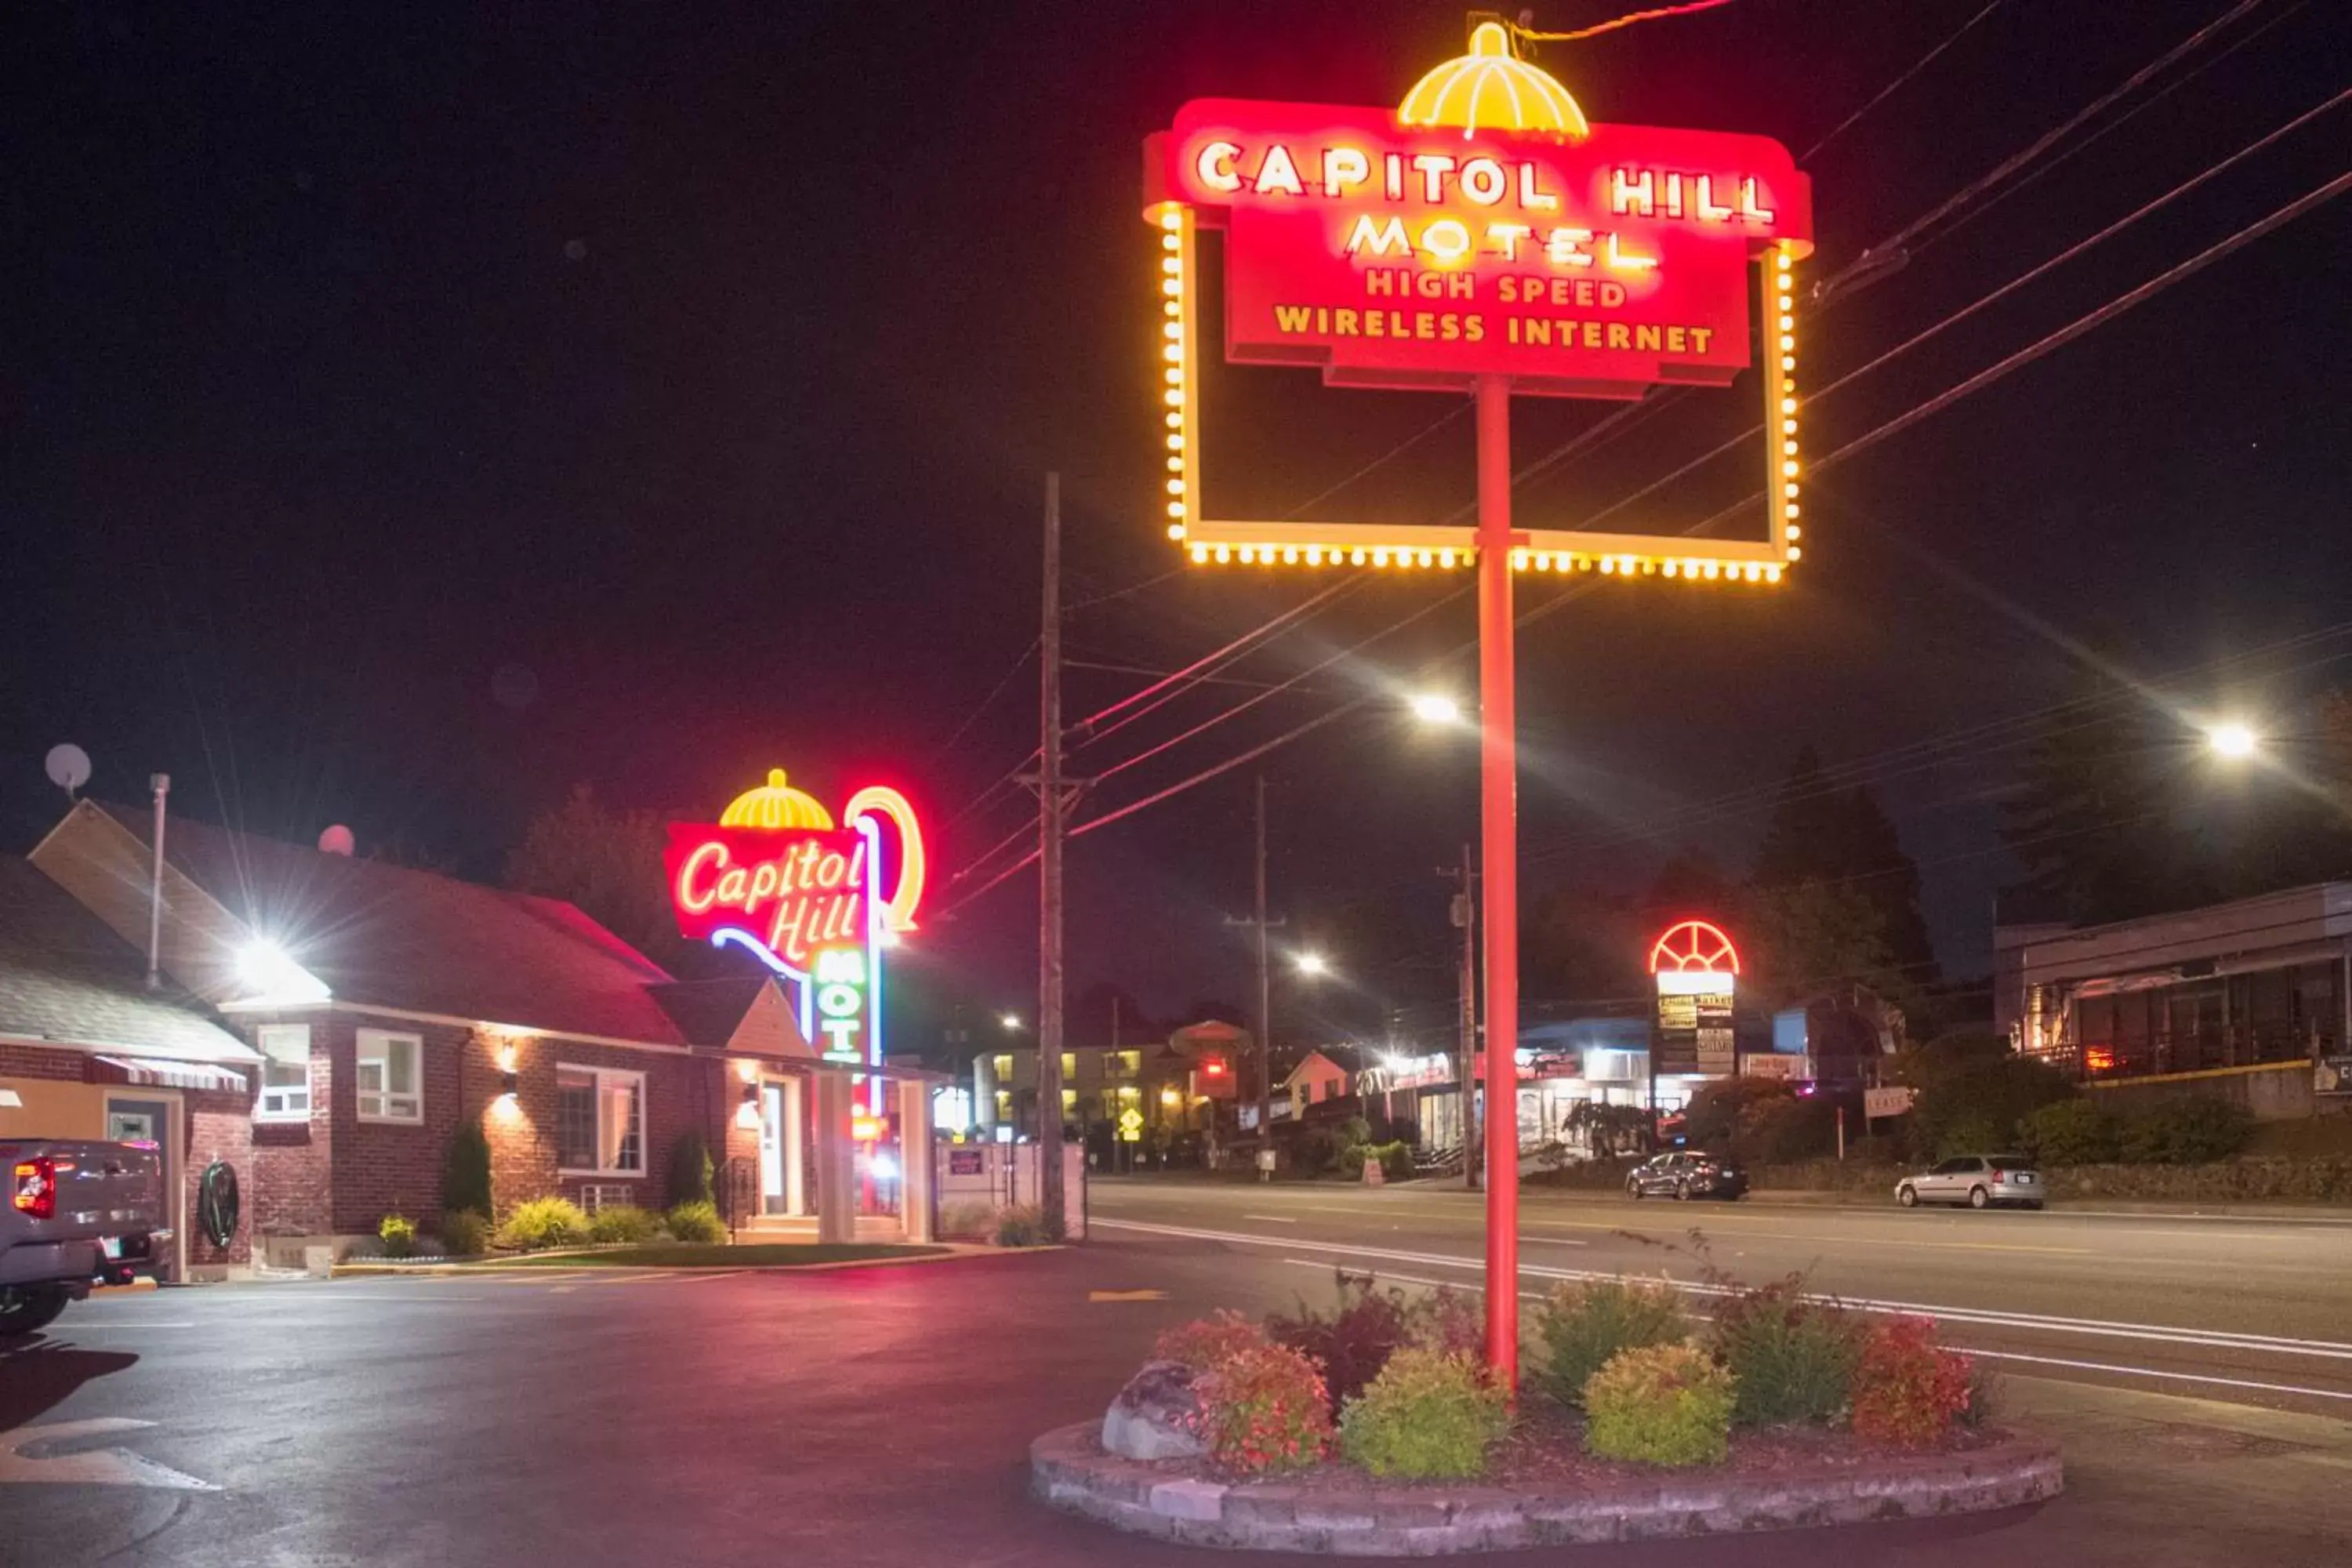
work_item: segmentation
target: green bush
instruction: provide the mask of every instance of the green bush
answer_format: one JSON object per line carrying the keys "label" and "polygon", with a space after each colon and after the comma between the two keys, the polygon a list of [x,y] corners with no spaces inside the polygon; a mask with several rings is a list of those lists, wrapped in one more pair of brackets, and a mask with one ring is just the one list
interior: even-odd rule
{"label": "green bush", "polygon": [[1483,1357],[1486,1337],[1483,1293],[1441,1285],[1407,1302],[1405,1310],[1407,1343],[1416,1349],[1475,1358]]}
{"label": "green bush", "polygon": [[1477,1363],[1469,1357],[1409,1348],[1397,1351],[1360,1397],[1345,1405],[1339,1425],[1341,1451],[1347,1458],[1378,1477],[1417,1479],[1472,1479],[1485,1473],[1489,1450],[1509,1427],[1506,1396],[1486,1383]]}
{"label": "green bush", "polygon": [[1048,1240],[1043,1210],[1037,1206],[1015,1205],[1000,1209],[995,1216],[992,1240],[996,1246],[1012,1247],[1045,1245]]}
{"label": "green bush", "polygon": [[1736,1393],[1732,1374],[1698,1349],[1686,1344],[1660,1344],[1622,1350],[1591,1377],[1581,1394],[1587,1415],[1584,1447],[1599,1458],[1677,1466],[1720,1462],[1726,1458]]}
{"label": "green bush", "polygon": [[1155,1342],[1154,1359],[1177,1363],[1202,1373],[1240,1352],[1264,1346],[1270,1341],[1257,1326],[1231,1310],[1222,1310],[1215,1314],[1163,1331]]}
{"label": "green bush", "polygon": [[1897,1055],[1887,1067],[1891,1081],[1917,1088],[1918,1097],[1909,1120],[1916,1156],[1935,1159],[2003,1150],[2013,1143],[2019,1123],[2045,1105],[2074,1097],[2074,1089],[2058,1072],[2038,1060],[2016,1055],[2000,1036],[1953,1036]]}
{"label": "green bush", "polygon": [[1322,1458],[1332,1434],[1327,1389],[1312,1363],[1294,1350],[1269,1344],[1237,1351],[1195,1379],[1192,1387],[1202,1405],[1201,1432],[1215,1462],[1233,1471],[1251,1475],[1308,1468]]}
{"label": "green bush", "polygon": [[441,1217],[438,1233],[446,1252],[452,1257],[469,1257],[480,1255],[488,1250],[490,1236],[490,1223],[479,1213],[468,1209],[446,1213]]}
{"label": "green bush", "polygon": [[1338,1170],[1350,1180],[1360,1180],[1366,1161],[1376,1161],[1388,1181],[1409,1180],[1413,1173],[1411,1146],[1401,1141],[1382,1144],[1357,1143],[1342,1147],[1338,1157]]}
{"label": "green bush", "polygon": [[1836,1105],[1825,1097],[1796,1098],[1769,1099],[1751,1104],[1740,1113],[1731,1144],[1738,1157],[1751,1163],[1789,1163],[1832,1155],[1836,1145]]}
{"label": "green bush", "polygon": [[449,1213],[468,1212],[483,1216],[494,1213],[490,1148],[478,1121],[462,1123],[453,1134],[446,1152],[441,1198],[443,1210]]}
{"label": "green bush", "polygon": [[978,1200],[942,1205],[940,1212],[939,1233],[943,1237],[980,1238],[987,1237],[992,1229],[995,1215],[994,1205]]}
{"label": "green bush", "polygon": [[2052,1102],[2029,1114],[2019,1126],[2023,1144],[2038,1163],[2046,1166],[2071,1166],[2111,1163],[2119,1156],[2122,1129],[2118,1119],[2095,1099],[2086,1097]]}
{"label": "green bush", "polygon": [[1794,1103],[1794,1090],[1785,1083],[1757,1076],[1710,1080],[1693,1091],[1685,1112],[1685,1135],[1691,1147],[1720,1148],[1732,1143],[1743,1120],[1753,1111],[1771,1103]]}
{"label": "green bush", "polygon": [[688,1131],[674,1140],[667,1157],[666,1190],[670,1205],[713,1202],[713,1159],[701,1131]]}
{"label": "green bush", "polygon": [[2242,1151],[2252,1134],[2254,1121],[2249,1110],[2236,1102],[2207,1095],[2164,1100],[2127,1117],[2122,1131],[2120,1154],[2126,1163],[2189,1165],[2211,1163],[2228,1158]]}
{"label": "green bush", "polygon": [[652,1240],[660,1224],[655,1214],[633,1205],[602,1207],[590,1223],[590,1238],[598,1244],[640,1244]]}
{"label": "green bush", "polygon": [[1848,1407],[1866,1330],[1859,1319],[1840,1309],[1803,1300],[1802,1279],[1791,1279],[1759,1288],[1737,1290],[1717,1308],[1710,1335],[1711,1347],[1737,1381],[1736,1417],[1743,1424],[1759,1426],[1799,1422],[1830,1423],[1838,1420]]}
{"label": "green bush", "polygon": [[1536,1312],[1534,1328],[1546,1351],[1540,1383],[1551,1396],[1570,1406],[1580,1405],[1591,1376],[1625,1349],[1681,1342],[1687,1333],[1683,1298],[1668,1282],[1601,1280],[1564,1282],[1557,1287]]}
{"label": "green bush", "polygon": [[530,1200],[517,1205],[496,1235],[499,1246],[520,1250],[535,1250],[579,1244],[587,1238],[588,1220],[576,1205],[558,1195]]}
{"label": "green bush", "polygon": [[417,1227],[415,1222],[396,1214],[389,1214],[381,1219],[377,1232],[384,1258],[404,1258],[415,1254]]}
{"label": "green bush", "polygon": [[673,1205],[665,1217],[667,1227],[675,1241],[691,1244],[717,1244],[727,1240],[727,1229],[714,1205],[708,1201],[692,1201]]}

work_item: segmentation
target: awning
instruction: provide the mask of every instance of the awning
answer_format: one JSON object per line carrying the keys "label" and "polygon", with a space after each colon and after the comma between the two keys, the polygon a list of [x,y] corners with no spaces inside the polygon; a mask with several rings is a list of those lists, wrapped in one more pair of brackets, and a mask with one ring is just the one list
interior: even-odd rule
{"label": "awning", "polygon": [[93,1060],[120,1071],[128,1083],[194,1089],[219,1089],[244,1093],[248,1088],[241,1072],[214,1064],[148,1057],[119,1058],[100,1055]]}

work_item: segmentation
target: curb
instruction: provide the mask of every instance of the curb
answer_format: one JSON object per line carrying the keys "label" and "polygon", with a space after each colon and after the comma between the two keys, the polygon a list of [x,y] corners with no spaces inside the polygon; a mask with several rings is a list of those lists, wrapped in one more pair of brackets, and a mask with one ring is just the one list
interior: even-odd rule
{"label": "curb", "polygon": [[141,1276],[125,1284],[110,1286],[93,1286],[90,1292],[92,1299],[152,1292],[159,1289],[159,1281],[150,1276]]}
{"label": "curb", "polygon": [[1516,1489],[1488,1484],[1404,1485],[1367,1480],[1345,1489],[1304,1489],[1271,1481],[1228,1484],[1106,1454],[1097,1444],[1098,1423],[1090,1420],[1048,1432],[1031,1445],[1032,1494],[1047,1506],[1133,1533],[1194,1546],[1360,1556],[1417,1556],[1631,1542],[1873,1522],[2002,1510],[2054,1499],[2064,1486],[2060,1455],[2052,1443],[2014,1436],[1964,1453],[1893,1456],[1869,1467],[1820,1465],[1756,1477],[1665,1471],[1587,1488]]}
{"label": "curb", "polygon": [[[949,1250],[927,1256],[848,1259],[810,1264],[765,1264],[714,1262],[707,1265],[576,1265],[610,1274],[671,1273],[688,1276],[705,1274],[750,1273],[803,1275],[857,1268],[897,1268],[950,1263],[962,1260],[1065,1250],[1061,1245],[1008,1248],[936,1243]],[[330,1279],[452,1277],[500,1273],[560,1273],[560,1265],[501,1259],[478,1262],[428,1262],[410,1264],[371,1262],[339,1263],[332,1267]],[[532,1257],[557,1259],[596,1255],[546,1251]]]}

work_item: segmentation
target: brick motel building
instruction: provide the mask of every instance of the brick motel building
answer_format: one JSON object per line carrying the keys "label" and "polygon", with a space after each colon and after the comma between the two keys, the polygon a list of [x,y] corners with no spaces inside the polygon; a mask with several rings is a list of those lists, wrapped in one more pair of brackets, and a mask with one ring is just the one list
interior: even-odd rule
{"label": "brick motel building", "polygon": [[[255,1262],[292,1268],[322,1246],[341,1256],[395,1212],[434,1229],[452,1134],[473,1122],[488,1135],[498,1218],[526,1199],[560,1194],[586,1206],[667,1206],[668,1156],[682,1136],[699,1132],[719,1171],[720,1205],[736,1226],[782,1238],[855,1228],[856,1181],[843,1140],[814,1137],[821,1079],[841,1073],[807,1043],[779,981],[766,973],[681,983],[570,904],[177,819],[164,832],[157,991],[144,986],[154,831],[146,815],[79,802],[24,861],[7,863],[8,927],[54,928],[68,953],[44,955],[37,933],[0,946],[0,1087],[24,1101],[13,1110],[0,1092],[0,1133],[107,1136],[106,1109],[135,1089],[166,1109],[175,1179],[189,1190],[215,1158],[236,1169],[244,1211],[230,1247],[210,1247],[186,1215],[188,1278],[217,1277]],[[910,1146],[929,1144],[928,1085],[895,1082]],[[928,1182],[910,1182],[906,1222],[887,1224],[891,1234],[928,1239]],[[5,1004],[27,987],[49,995],[48,1023],[28,1027]],[[78,1014],[59,988],[76,964],[86,976]],[[69,1116],[47,1082],[85,1086]]]}

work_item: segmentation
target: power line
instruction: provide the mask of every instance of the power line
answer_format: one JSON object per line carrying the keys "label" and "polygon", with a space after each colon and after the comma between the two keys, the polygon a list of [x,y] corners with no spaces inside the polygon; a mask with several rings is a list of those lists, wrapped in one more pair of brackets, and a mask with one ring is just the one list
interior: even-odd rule
{"label": "power line", "polygon": [[[1832,395],[1928,342],[1961,321],[1995,304],[2091,248],[2168,205],[2352,98],[2352,89],[2347,89],[2075,243],[1983,296],[1811,393],[1803,402],[1807,410]],[[1585,530],[1636,503],[1764,432],[1760,423],[1744,430],[1688,462],[1588,516],[1580,526]]]}
{"label": "power line", "polygon": [[2003,0],[1991,0],[1904,72],[1900,74],[1821,138],[1797,160],[1801,163],[1808,163],[1832,142],[1886,99],[1916,76],[1999,7]]}

